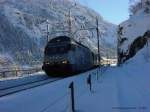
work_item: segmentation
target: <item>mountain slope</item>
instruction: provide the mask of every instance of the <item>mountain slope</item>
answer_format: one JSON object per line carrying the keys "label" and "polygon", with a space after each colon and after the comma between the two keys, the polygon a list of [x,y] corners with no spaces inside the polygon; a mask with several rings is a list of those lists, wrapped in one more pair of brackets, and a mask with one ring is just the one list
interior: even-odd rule
{"label": "mountain slope", "polygon": [[[52,34],[53,32],[63,30],[68,30],[69,28],[68,24],[66,20],[68,20],[68,9],[74,4],[69,0],[62,0],[58,1],[54,0],[17,0],[2,0],[0,3],[0,53],[5,55],[6,54],[11,56],[15,63],[22,65],[31,65],[41,63],[43,55],[44,47],[47,42],[46,36],[47,24],[49,25],[49,35],[50,33],[49,39],[59,35],[70,35],[69,33],[61,32]],[[116,35],[115,32],[116,26],[103,20],[102,17],[92,10],[77,4],[77,6],[71,9],[72,32],[78,32],[72,37],[74,38],[87,46],[95,49],[97,45],[96,32],[95,30],[91,31],[76,31],[82,27],[86,28],[95,26],[95,17],[98,16],[100,25],[99,27],[101,34],[101,53],[105,54],[104,52],[109,49],[112,51],[110,55],[115,55],[115,48],[114,44]],[[112,41],[107,41],[111,38]]]}

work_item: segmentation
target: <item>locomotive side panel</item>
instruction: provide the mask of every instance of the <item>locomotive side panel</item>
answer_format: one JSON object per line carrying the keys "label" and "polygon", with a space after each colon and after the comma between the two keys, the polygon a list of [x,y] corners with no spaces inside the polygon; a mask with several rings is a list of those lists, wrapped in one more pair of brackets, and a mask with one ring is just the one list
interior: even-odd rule
{"label": "locomotive side panel", "polygon": [[84,71],[91,68],[93,66],[92,62],[93,64],[92,58],[92,54],[91,56],[90,50],[82,46],[76,46],[76,52],[75,50],[76,58],[76,66],[79,71]]}

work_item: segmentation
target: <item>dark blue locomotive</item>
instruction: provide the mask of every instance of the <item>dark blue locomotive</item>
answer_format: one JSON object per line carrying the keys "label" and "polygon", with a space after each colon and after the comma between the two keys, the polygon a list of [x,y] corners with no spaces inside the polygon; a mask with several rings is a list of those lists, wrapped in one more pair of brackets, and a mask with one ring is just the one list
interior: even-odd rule
{"label": "dark blue locomotive", "polygon": [[49,41],[45,48],[44,56],[44,60],[42,68],[46,73],[47,75],[52,76],[67,76],[71,75],[85,71],[86,71],[98,65],[98,55],[93,53],[90,49],[79,43],[73,39],[66,36],[59,36]]}

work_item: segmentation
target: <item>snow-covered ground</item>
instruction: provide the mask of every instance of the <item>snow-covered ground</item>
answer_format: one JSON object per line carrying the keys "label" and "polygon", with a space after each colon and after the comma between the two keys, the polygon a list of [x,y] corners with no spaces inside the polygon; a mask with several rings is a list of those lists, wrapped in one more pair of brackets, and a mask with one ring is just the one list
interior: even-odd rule
{"label": "snow-covered ground", "polygon": [[[110,68],[105,72],[101,75],[99,71],[99,80],[96,79],[97,70],[94,70],[88,73],[79,76],[75,76],[70,78],[59,81],[54,83],[31,89],[14,94],[0,98],[0,112],[70,112],[70,95],[68,87],[71,82],[74,81],[75,87],[75,107],[77,112],[150,112],[150,91],[149,87],[150,83],[150,68],[149,70],[150,62],[150,58],[145,58],[145,53],[150,46],[145,46],[136,56],[127,62],[123,65],[119,67],[114,67]],[[91,93],[87,84],[87,80],[88,74],[92,74],[92,91]]]}
{"label": "snow-covered ground", "polygon": [[[76,98],[79,99],[82,92],[86,93],[84,94],[88,93],[89,90],[88,90],[86,82],[86,78],[89,76],[84,74],[80,76],[76,76],[63,80],[53,83],[49,84],[39,87],[20,92],[9,96],[1,97],[0,100],[0,112],[22,112],[60,112],[63,110],[65,112],[69,111],[70,103],[69,98],[69,90],[68,88],[71,81],[74,81],[75,83]],[[96,73],[96,70],[92,71],[90,72],[92,73]],[[90,73],[85,73],[87,74],[91,73],[89,72]]]}

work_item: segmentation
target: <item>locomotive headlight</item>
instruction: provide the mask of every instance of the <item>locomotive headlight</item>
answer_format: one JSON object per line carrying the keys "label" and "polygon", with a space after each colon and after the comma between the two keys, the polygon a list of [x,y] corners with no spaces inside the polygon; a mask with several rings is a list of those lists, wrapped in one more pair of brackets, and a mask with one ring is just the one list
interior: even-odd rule
{"label": "locomotive headlight", "polygon": [[69,62],[66,60],[61,62],[64,64],[67,64]]}
{"label": "locomotive headlight", "polygon": [[47,62],[44,64],[48,65],[51,63]]}

